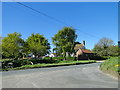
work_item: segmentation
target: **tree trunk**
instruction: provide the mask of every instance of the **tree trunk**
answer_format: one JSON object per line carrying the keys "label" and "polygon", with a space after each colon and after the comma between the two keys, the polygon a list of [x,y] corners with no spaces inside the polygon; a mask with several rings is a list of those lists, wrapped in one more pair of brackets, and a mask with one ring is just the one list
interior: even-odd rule
{"label": "tree trunk", "polygon": [[64,56],[64,60],[66,60],[66,56]]}
{"label": "tree trunk", "polygon": [[71,55],[68,51],[68,57],[71,57]]}
{"label": "tree trunk", "polygon": [[66,59],[66,52],[65,51],[63,56],[65,61]]}
{"label": "tree trunk", "polygon": [[74,59],[76,62],[77,58],[77,57],[75,57]]}
{"label": "tree trunk", "polygon": [[52,60],[52,57],[49,59]]}

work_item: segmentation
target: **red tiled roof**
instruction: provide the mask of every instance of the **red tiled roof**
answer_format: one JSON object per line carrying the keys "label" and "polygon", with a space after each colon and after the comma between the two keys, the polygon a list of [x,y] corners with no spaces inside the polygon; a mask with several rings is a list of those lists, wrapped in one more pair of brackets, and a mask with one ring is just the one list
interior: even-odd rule
{"label": "red tiled roof", "polygon": [[91,51],[86,49],[82,49],[82,52],[87,53],[94,53]]}

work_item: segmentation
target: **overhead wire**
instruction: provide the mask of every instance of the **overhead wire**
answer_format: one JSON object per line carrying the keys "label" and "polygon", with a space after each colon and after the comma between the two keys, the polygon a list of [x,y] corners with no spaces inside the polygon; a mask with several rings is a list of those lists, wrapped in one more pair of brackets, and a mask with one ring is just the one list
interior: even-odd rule
{"label": "overhead wire", "polygon": [[[66,26],[72,26],[64,22],[53,17],[48,15],[47,14],[33,8],[20,2],[15,1],[17,2],[16,3],[25,7],[32,10],[33,11],[38,13],[48,18],[53,20]],[[86,34],[91,37],[94,38],[98,38],[99,40],[99,37],[86,32],[77,28],[76,29],[76,30],[85,34],[86,36]]]}
{"label": "overhead wire", "polygon": [[66,23],[53,17],[46,14],[33,8],[22,3],[18,2],[15,2],[21,5],[34,11],[38,13],[43,15],[44,16],[48,17],[49,18],[62,24],[67,25]]}

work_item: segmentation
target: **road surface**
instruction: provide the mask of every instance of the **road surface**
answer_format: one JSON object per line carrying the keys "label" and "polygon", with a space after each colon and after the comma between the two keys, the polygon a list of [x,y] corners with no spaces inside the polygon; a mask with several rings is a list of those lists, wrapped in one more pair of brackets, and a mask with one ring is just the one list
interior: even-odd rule
{"label": "road surface", "polygon": [[118,80],[101,72],[98,67],[100,63],[95,63],[91,64],[75,65],[69,66],[65,66],[44,68],[30,69],[17,71],[13,71],[3,72],[2,75],[2,88],[118,88]]}

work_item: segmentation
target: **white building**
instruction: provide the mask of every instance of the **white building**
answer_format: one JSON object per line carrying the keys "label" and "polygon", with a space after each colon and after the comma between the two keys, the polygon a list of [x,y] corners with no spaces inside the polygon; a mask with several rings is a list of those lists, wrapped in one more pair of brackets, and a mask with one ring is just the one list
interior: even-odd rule
{"label": "white building", "polygon": [[48,56],[51,57],[55,57],[57,56],[53,53],[52,53]]}

